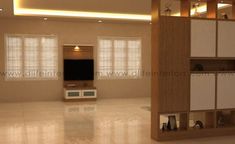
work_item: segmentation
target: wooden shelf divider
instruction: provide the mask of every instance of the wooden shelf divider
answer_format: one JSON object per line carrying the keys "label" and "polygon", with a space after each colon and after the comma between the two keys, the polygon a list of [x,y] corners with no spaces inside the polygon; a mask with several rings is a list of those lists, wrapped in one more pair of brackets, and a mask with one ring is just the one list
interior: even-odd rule
{"label": "wooden shelf divider", "polygon": [[217,18],[217,3],[218,5],[217,1],[218,0],[207,0],[207,18]]}
{"label": "wooden shelf divider", "polygon": [[180,4],[180,13],[182,17],[190,17],[190,10],[191,4],[191,0],[183,0],[185,1],[181,1]]}
{"label": "wooden shelf divider", "polygon": [[[195,0],[180,0],[180,9],[176,12],[180,12],[180,16],[173,16],[161,15],[161,0],[152,0],[152,53],[151,57],[152,65],[151,65],[153,73],[163,72],[173,74],[171,73],[183,74],[181,75],[154,75],[151,79],[151,91],[152,95],[151,100],[151,132],[152,138],[159,141],[203,137],[211,136],[232,135],[235,133],[235,108],[227,109],[218,109],[218,75],[225,73],[235,73],[235,58],[232,54],[219,57],[214,51],[214,47],[218,52],[218,26],[219,21],[235,21],[235,0],[230,1],[232,8],[233,19],[218,19],[218,0],[201,0],[203,7],[206,2],[207,8],[207,13],[196,17],[191,16],[191,10],[192,2],[199,2]],[[209,108],[201,106],[203,108],[196,108],[191,110],[191,103],[193,103],[191,95],[191,74],[209,74],[213,75],[213,84],[207,84],[215,87],[205,95],[211,94],[207,101],[213,100],[213,105]],[[191,48],[192,40],[191,36],[192,28],[192,22],[196,20],[205,22],[205,26],[209,25],[207,29],[201,29],[195,32],[202,31],[199,37],[205,33],[205,30],[212,30],[213,35],[208,32],[211,39],[215,38],[215,40],[208,39],[210,45],[212,42],[213,55],[200,55],[192,55],[196,57],[191,57],[192,52]],[[178,130],[165,132],[161,131],[162,122],[160,116],[169,114],[176,115],[179,123]],[[218,115],[224,112],[222,111],[229,111],[229,119],[225,127],[218,128]],[[205,126],[205,128],[201,129],[192,128],[195,121],[201,120]],[[196,64],[202,65],[204,69],[195,69]],[[199,45],[197,41],[195,45],[201,48],[207,48],[207,46]],[[213,26],[208,24],[213,22]],[[191,117],[195,114],[195,117]]]}

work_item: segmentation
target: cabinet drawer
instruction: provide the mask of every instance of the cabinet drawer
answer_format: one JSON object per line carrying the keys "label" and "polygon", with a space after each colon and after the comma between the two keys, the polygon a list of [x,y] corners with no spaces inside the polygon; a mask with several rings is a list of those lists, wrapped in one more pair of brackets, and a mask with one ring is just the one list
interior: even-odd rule
{"label": "cabinet drawer", "polygon": [[96,90],[83,90],[82,92],[83,94],[84,99],[85,98],[96,97]]}
{"label": "cabinet drawer", "polygon": [[76,99],[82,97],[82,91],[80,90],[65,90],[65,98],[68,99]]}

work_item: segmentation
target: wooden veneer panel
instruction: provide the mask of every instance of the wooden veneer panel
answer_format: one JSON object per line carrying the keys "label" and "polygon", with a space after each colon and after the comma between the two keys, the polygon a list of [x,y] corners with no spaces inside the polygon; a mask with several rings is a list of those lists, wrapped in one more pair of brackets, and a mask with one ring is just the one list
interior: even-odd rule
{"label": "wooden veneer panel", "polygon": [[159,86],[158,84],[159,90],[159,103],[158,101],[159,108],[159,112],[172,112],[187,111],[189,107],[189,85],[190,87],[189,78],[189,63],[188,58],[189,58],[190,26],[190,22],[187,18],[171,17],[161,17],[160,30],[160,45],[158,49],[158,53],[159,53],[158,57],[159,63],[158,76]]}

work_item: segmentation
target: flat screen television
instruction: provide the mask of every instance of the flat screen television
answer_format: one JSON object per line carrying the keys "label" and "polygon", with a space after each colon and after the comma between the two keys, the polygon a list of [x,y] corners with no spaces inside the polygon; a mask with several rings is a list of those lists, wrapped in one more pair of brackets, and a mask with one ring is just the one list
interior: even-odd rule
{"label": "flat screen television", "polygon": [[88,59],[84,60],[71,60],[65,59],[64,62],[64,80],[67,81],[79,81],[94,80],[94,60]]}

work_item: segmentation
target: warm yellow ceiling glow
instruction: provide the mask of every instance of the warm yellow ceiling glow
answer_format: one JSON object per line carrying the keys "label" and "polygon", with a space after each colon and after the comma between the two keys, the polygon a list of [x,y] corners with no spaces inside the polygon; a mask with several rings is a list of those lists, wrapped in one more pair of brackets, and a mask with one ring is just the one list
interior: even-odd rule
{"label": "warm yellow ceiling glow", "polygon": [[56,10],[37,9],[21,8],[20,7],[20,0],[14,0],[14,15],[29,16],[50,16],[63,17],[67,17],[86,18],[90,18],[109,19],[117,19],[130,20],[147,21],[151,21],[151,15],[130,14],[113,13],[95,12],[76,11],[72,11]]}

